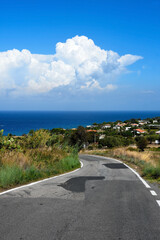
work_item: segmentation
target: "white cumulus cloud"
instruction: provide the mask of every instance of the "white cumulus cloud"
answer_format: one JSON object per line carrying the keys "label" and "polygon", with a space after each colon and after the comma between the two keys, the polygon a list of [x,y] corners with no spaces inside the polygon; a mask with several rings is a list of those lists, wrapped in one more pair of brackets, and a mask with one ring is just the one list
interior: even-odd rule
{"label": "white cumulus cloud", "polygon": [[80,89],[114,90],[116,87],[112,82],[115,77],[127,71],[126,67],[143,58],[135,55],[127,54],[121,57],[117,52],[104,50],[94,44],[93,40],[89,39],[85,36],[76,36],[63,43],[59,42],[56,46],[56,53],[53,55],[32,54],[29,50],[25,50],[20,51],[15,49],[4,52],[0,52],[0,91],[10,91],[16,94],[30,94],[45,93],[50,91],[59,87],[66,87]]}

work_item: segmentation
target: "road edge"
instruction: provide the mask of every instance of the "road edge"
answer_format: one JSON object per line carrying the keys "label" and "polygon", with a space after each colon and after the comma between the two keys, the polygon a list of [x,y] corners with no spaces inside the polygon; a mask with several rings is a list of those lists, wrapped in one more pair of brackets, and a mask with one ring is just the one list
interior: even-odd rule
{"label": "road edge", "polygon": [[100,157],[104,159],[109,159],[114,160],[118,162],[123,164],[134,173],[145,186],[147,188],[151,188],[147,182],[138,174],[140,173],[138,173],[133,169],[125,163],[122,161],[111,157],[107,157],[98,155],[94,155],[86,154],[85,155],[97,157]]}
{"label": "road edge", "polygon": [[0,191],[0,196],[10,192],[14,191],[27,187],[31,186],[47,181],[63,176],[68,175],[72,173],[76,172],[83,168],[83,166],[84,166],[82,161],[80,161],[81,167],[72,171],[58,175],[51,177],[47,178],[34,182],[27,184],[14,188],[1,192]]}

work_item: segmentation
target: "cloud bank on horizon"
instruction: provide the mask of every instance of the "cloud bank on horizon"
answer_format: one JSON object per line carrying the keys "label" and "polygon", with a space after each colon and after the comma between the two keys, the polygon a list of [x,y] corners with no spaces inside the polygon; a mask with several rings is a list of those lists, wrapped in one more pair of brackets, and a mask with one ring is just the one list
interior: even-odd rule
{"label": "cloud bank on horizon", "polygon": [[135,55],[127,54],[119,56],[117,52],[104,50],[94,44],[93,40],[89,39],[85,36],[76,36],[63,43],[60,42],[56,44],[56,53],[53,55],[47,55],[33,54],[28,50],[25,49],[21,51],[15,49],[4,52],[0,52],[0,91],[4,93],[11,93],[17,95],[22,94],[37,94],[46,93],[58,88],[62,87],[81,90],[90,90],[92,89],[109,91],[115,89],[116,85],[113,84],[113,80],[120,75],[128,72],[127,67],[128,66],[143,58],[143,57]]}

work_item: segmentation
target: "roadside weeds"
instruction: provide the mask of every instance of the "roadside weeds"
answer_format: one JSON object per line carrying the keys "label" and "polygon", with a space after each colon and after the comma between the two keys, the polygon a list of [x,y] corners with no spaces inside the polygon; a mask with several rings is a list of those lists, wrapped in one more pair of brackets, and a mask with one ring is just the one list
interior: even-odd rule
{"label": "roadside weeds", "polygon": [[87,154],[91,154],[103,156],[107,157],[111,157],[117,159],[118,159],[125,163],[129,166],[136,170],[139,174],[147,180],[151,182],[157,182],[160,188],[160,155],[157,155],[148,151],[143,152],[131,151],[126,148],[115,148],[117,149],[97,150],[99,149],[87,151],[83,151],[80,153]]}

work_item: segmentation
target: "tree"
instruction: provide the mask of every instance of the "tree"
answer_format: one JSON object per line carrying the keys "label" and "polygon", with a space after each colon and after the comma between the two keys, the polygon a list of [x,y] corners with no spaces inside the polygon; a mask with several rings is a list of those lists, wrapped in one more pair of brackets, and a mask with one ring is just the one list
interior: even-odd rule
{"label": "tree", "polygon": [[116,147],[121,145],[121,142],[119,138],[118,137],[110,136],[105,136],[105,138],[100,140],[99,139],[99,144],[103,146],[108,146],[106,147],[111,148]]}
{"label": "tree", "polygon": [[147,139],[150,143],[151,145],[153,141],[158,140],[158,136],[155,134],[151,134],[153,135],[149,135],[148,134]]}
{"label": "tree", "polygon": [[94,143],[95,141],[95,132],[88,132],[87,135],[87,141],[90,145],[90,143]]}
{"label": "tree", "polygon": [[139,138],[136,143],[136,144],[139,149],[139,150],[144,151],[145,148],[147,147],[148,143],[147,139],[144,137],[139,137]]}
{"label": "tree", "polygon": [[33,129],[31,129],[28,134],[29,136],[33,136],[35,132]]}
{"label": "tree", "polygon": [[131,121],[129,122],[133,123],[137,123],[138,125],[138,120],[133,118],[129,120]]}
{"label": "tree", "polygon": [[64,134],[65,132],[66,131],[62,128],[52,128],[54,129],[50,130],[51,134],[54,134],[52,135],[57,134],[57,135],[60,134]]}
{"label": "tree", "polygon": [[75,145],[77,145],[80,150],[87,141],[87,134],[85,128],[83,126],[79,126],[76,131],[73,132],[70,137],[69,142],[72,146]]}

